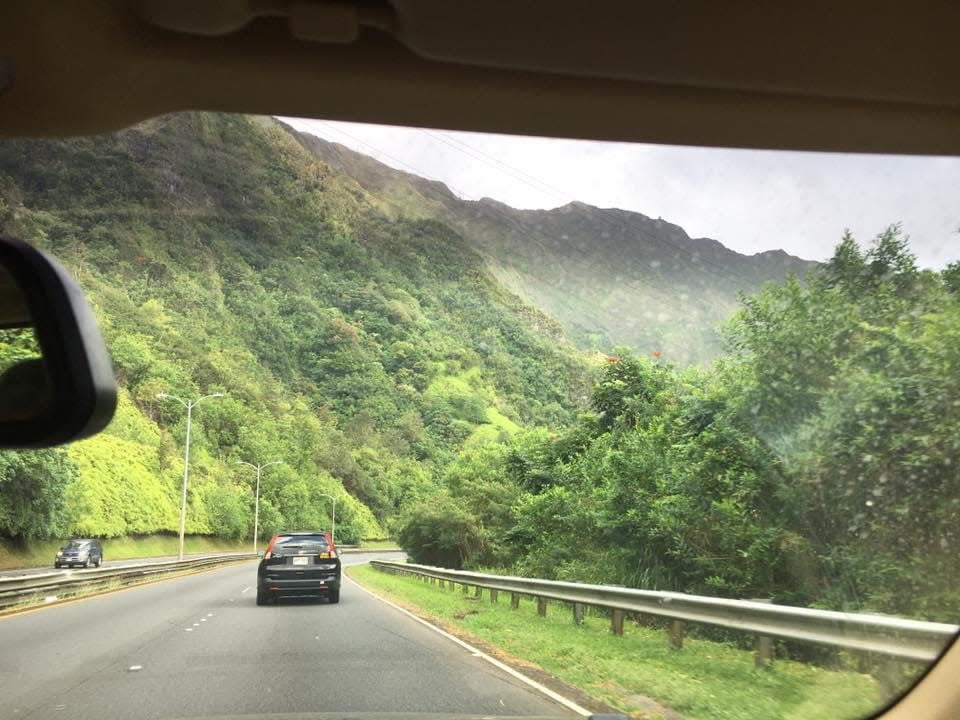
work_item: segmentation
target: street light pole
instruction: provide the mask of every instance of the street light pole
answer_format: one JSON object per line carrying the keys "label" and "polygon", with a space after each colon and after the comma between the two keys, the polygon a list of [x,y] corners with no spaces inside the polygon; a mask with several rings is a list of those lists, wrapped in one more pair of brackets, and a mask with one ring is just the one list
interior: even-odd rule
{"label": "street light pole", "polygon": [[198,398],[194,400],[185,401],[178,397],[162,392],[157,394],[158,399],[173,399],[181,403],[187,410],[187,419],[184,460],[184,469],[182,485],[180,517],[179,528],[178,559],[182,561],[184,556],[184,544],[186,509],[189,466],[189,458],[192,416],[192,409],[203,400],[210,398],[216,398],[223,397],[223,393],[215,393]]}
{"label": "street light pole", "polygon": [[253,539],[253,552],[257,553],[258,526],[259,506],[259,496],[261,473],[263,469],[272,465],[283,464],[283,460],[272,461],[268,463],[260,465],[238,460],[235,464],[240,464],[249,466],[255,468],[257,473],[256,479],[255,502],[255,523]]}
{"label": "street light pole", "polygon": [[322,495],[329,498],[333,501],[332,517],[331,536],[331,540],[335,546],[335,533],[336,511],[336,507],[337,497],[324,493],[319,493]]}
{"label": "street light pole", "polygon": [[191,428],[193,401],[187,404],[187,418],[183,477],[182,484],[182,492],[179,525],[178,558],[181,562],[184,558],[184,546],[185,526],[189,464],[189,459]]}

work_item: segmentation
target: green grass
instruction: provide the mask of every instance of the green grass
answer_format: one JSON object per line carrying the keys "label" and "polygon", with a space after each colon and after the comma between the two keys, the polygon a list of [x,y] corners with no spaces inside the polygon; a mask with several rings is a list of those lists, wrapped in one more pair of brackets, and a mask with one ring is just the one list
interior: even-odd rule
{"label": "green grass", "polygon": [[[108,560],[134,559],[176,555],[178,550],[178,537],[171,535],[146,535],[107,539],[103,540],[104,557]],[[18,547],[6,539],[0,539],[0,569],[15,569],[53,565],[53,559],[58,548],[63,544],[64,540],[33,541],[23,548]],[[186,536],[185,541],[185,550],[186,554],[253,550],[250,541],[238,542],[221,538],[205,536]]]}
{"label": "green grass", "polygon": [[669,647],[665,631],[627,624],[623,638],[610,635],[608,619],[589,615],[580,627],[573,625],[569,606],[551,602],[546,619],[537,616],[534,602],[523,598],[519,611],[510,610],[509,596],[501,595],[499,604],[491,604],[485,592],[482,600],[433,586],[413,579],[384,574],[367,565],[349,568],[350,576],[381,595],[419,609],[420,614],[453,630],[459,629],[494,646],[519,659],[538,665],[553,676],[638,719],[659,717],[642,709],[648,697],[686,718],[710,720],[838,720],[863,717],[880,704],[878,684],[867,675],[826,670],[797,662],[778,660],[768,669],[755,669],[752,654],[720,643],[687,638],[681,651]]}

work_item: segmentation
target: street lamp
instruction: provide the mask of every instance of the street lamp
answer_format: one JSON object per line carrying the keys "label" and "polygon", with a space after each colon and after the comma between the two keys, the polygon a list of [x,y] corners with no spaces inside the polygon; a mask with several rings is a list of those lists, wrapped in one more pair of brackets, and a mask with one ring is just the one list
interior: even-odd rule
{"label": "street lamp", "polygon": [[335,529],[336,507],[337,497],[324,493],[319,493],[328,498],[330,498],[333,502],[332,518],[331,537],[331,541],[335,546]]}
{"label": "street lamp", "polygon": [[185,401],[178,397],[162,392],[157,394],[157,399],[173,399],[181,403],[187,410],[187,419],[183,476],[179,532],[178,558],[182,561],[184,554],[184,539],[189,461],[192,409],[203,400],[210,398],[218,398],[223,397],[223,393],[215,393],[198,398],[194,400]]}
{"label": "street lamp", "polygon": [[261,474],[261,470],[272,465],[282,464],[283,460],[272,461],[268,463],[260,465],[238,460],[234,464],[245,465],[255,468],[257,473],[256,480],[255,503],[255,523],[253,541],[253,552],[257,552],[258,525],[259,505],[259,494]]}

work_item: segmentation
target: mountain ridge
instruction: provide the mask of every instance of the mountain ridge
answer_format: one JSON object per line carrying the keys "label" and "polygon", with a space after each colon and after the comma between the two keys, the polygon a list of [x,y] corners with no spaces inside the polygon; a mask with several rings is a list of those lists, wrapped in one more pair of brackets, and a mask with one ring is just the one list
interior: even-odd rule
{"label": "mountain ridge", "polygon": [[515,209],[497,198],[461,199],[446,184],[395,168],[338,143],[299,131],[278,120],[305,148],[374,197],[381,206],[398,216],[435,218],[453,227],[484,258],[490,272],[511,291],[556,319],[581,349],[608,352],[619,345],[664,353],[679,364],[706,363],[722,351],[720,328],[736,309],[740,292],[751,294],[767,281],[779,281],[791,273],[802,276],[818,264],[775,249],[746,256],[709,237],[692,238],[680,225],[631,210],[598,207],[576,200],[551,209]]}

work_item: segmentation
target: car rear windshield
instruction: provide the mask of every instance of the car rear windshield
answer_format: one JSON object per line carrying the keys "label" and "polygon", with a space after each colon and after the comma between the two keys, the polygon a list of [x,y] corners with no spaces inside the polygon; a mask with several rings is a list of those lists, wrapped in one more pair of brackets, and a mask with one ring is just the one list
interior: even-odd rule
{"label": "car rear windshield", "polygon": [[326,550],[329,548],[326,537],[321,534],[305,534],[301,535],[280,535],[274,542],[274,551],[283,551],[284,549],[307,548],[318,552]]}

